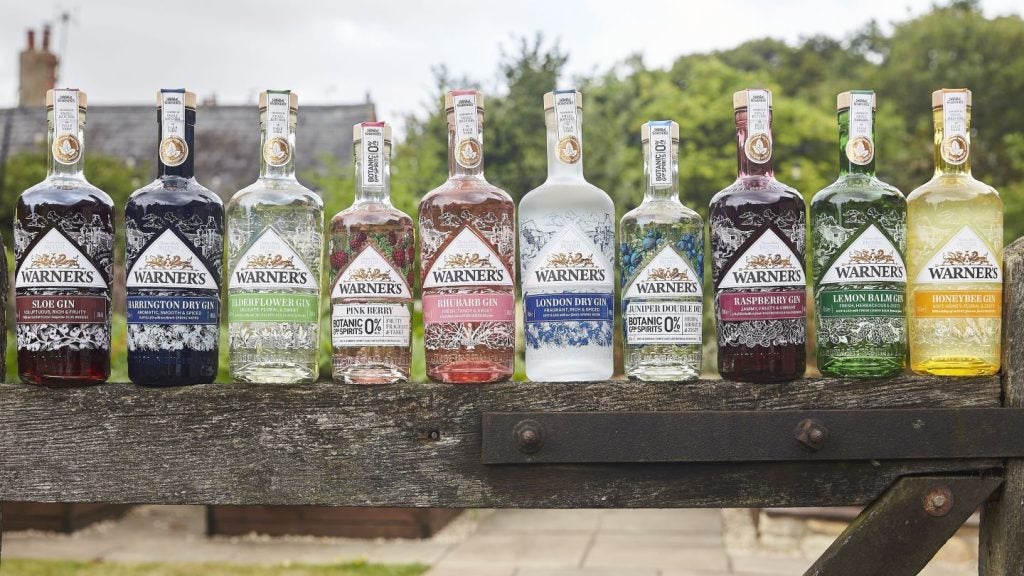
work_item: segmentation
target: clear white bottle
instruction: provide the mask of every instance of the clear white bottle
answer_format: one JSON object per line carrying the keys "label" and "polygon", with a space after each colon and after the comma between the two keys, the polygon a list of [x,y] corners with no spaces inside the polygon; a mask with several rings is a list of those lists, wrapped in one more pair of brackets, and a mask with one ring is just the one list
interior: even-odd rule
{"label": "clear white bottle", "polygon": [[609,379],[614,371],[614,284],[615,232],[614,205],[608,194],[584,180],[582,157],[582,94],[575,90],[557,90],[543,96],[547,129],[548,176],[542,185],[527,194],[519,204],[519,233],[525,332],[526,336],[525,366],[528,379],[535,381],[594,381]]}

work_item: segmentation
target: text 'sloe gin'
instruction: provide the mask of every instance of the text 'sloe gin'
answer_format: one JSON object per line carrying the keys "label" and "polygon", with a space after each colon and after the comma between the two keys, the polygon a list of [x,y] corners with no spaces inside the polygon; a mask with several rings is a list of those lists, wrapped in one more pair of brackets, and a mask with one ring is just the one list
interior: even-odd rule
{"label": "text 'sloe gin'", "polygon": [[198,183],[194,176],[194,127],[196,119],[195,95],[183,90],[161,90],[157,96],[159,139],[156,180],[133,193],[125,206],[128,345],[128,376],[134,383],[146,385],[175,385],[213,382],[218,370],[220,303],[223,250],[223,205],[218,196]]}
{"label": "text 'sloe gin'", "polygon": [[19,376],[23,382],[53,386],[80,386],[104,382],[110,374],[110,315],[113,254],[113,203],[107,194],[88,183],[83,175],[84,131],[87,102],[85,93],[74,89],[47,91],[48,150],[46,179],[23,193],[18,200],[14,225],[16,269],[15,286],[16,330]]}
{"label": "text 'sloe gin'", "polygon": [[227,206],[226,223],[228,238],[228,315],[231,377],[234,381],[266,383],[308,383],[317,380],[318,369],[320,281],[323,244],[323,206],[319,196],[299,183],[295,176],[295,128],[297,120],[297,95],[288,91],[267,91],[260,94],[261,159],[259,180],[233,195]]}
{"label": "text 'sloe gin'", "polygon": [[594,381],[610,378],[614,370],[613,342],[615,230],[613,201],[605,192],[585,181],[583,173],[582,120],[582,95],[576,90],[561,90],[545,94],[544,103],[547,132],[548,178],[542,185],[527,194],[521,201],[519,229],[526,338],[525,365],[528,377],[535,381]]}
{"label": "text 'sloe gin'", "polygon": [[514,367],[515,315],[514,279],[515,257],[514,227],[515,219],[514,203],[506,192],[488,183],[483,175],[483,95],[472,89],[447,92],[445,99],[449,144],[448,151],[449,179],[426,195],[419,205],[418,216],[426,370],[430,380],[449,383],[483,383],[507,380],[512,376]]}
{"label": "text 'sloe gin'", "polygon": [[806,303],[805,251],[806,247],[806,213],[804,200],[796,190],[777,181],[773,175],[772,104],[771,92],[765,90],[746,90],[735,93],[733,99],[737,131],[738,179],[713,197],[709,210],[715,306],[718,338],[718,369],[723,378],[755,382],[772,382],[796,379],[805,373]]}
{"label": "text 'sloe gin'", "polygon": [[624,216],[620,223],[620,259],[625,373],[631,378],[643,380],[687,380],[700,376],[702,353],[704,226],[700,215],[680,203],[678,180],[678,125],[670,120],[645,123],[642,133],[646,191],[641,205]]}
{"label": "text 'sloe gin'", "polygon": [[906,202],[901,191],[875,178],[874,116],[876,95],[868,90],[839,93],[837,104],[839,124],[839,178],[814,196],[810,210],[818,366],[821,374],[838,376],[884,377],[901,373],[905,367],[906,347],[905,293],[907,276],[904,257],[906,245]]}
{"label": "text 'sloe gin'", "polygon": [[931,179],[908,195],[908,224],[907,261],[909,277],[909,328],[911,369],[918,373],[955,376],[995,375],[1000,369],[1002,292],[1003,210],[1001,198],[995,189],[973,178],[971,174],[971,91],[963,89],[947,89],[933,92],[932,104],[935,133],[934,139],[935,173]]}
{"label": "text 'sloe gin'", "polygon": [[330,226],[330,259],[332,276],[331,307],[332,374],[335,381],[360,384],[381,384],[408,381],[411,361],[411,320],[413,293],[414,235],[412,219],[392,205],[390,199],[390,181],[391,127],[382,122],[367,122],[353,126],[353,153],[355,164],[355,203],[333,217]]}

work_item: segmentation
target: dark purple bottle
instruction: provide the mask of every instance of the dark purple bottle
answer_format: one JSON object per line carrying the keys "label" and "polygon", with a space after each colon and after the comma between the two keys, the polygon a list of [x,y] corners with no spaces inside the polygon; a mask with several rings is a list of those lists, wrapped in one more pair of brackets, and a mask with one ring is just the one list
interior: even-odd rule
{"label": "dark purple bottle", "polygon": [[715,305],[718,340],[718,367],[722,378],[755,382],[786,381],[802,377],[806,366],[806,283],[805,262],[806,238],[806,211],[804,199],[796,190],[777,181],[772,170],[771,93],[767,90],[744,90],[734,94],[738,149],[738,178],[732,185],[715,195],[711,202],[709,213]]}
{"label": "dark purple bottle", "polygon": [[196,116],[195,95],[182,90],[162,90],[158,95],[158,122],[160,133],[157,180],[131,194],[125,208],[128,345],[128,370],[131,381],[141,385],[168,386],[213,382],[218,370],[220,303],[220,286],[222,271],[224,208],[217,195],[198,184],[194,176],[194,127]]}

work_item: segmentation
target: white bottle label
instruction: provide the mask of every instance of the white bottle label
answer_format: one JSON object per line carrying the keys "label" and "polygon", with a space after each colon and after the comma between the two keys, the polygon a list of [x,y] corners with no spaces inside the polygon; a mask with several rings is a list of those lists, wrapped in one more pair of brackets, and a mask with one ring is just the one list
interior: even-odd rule
{"label": "white bottle label", "polygon": [[200,258],[170,229],[166,230],[140,254],[127,274],[126,286],[130,288],[188,288],[218,290],[218,286],[211,274]]}
{"label": "white bottle label", "polygon": [[766,90],[747,90],[747,135],[744,150],[747,157],[750,161],[760,164],[768,163],[772,156],[772,144],[770,127],[771,117],[771,104],[770,93]]}
{"label": "white bottle label", "polygon": [[411,300],[411,291],[405,279],[373,245],[367,243],[355,258],[339,275],[331,291],[331,298],[381,298]]}
{"label": "white bottle label", "polygon": [[286,165],[293,155],[289,138],[290,106],[290,94],[286,92],[268,92],[265,124],[266,138],[263,153],[265,162],[271,166],[278,167]]}
{"label": "white bottle label", "polygon": [[894,282],[905,282],[907,277],[905,263],[898,250],[882,232],[872,224],[867,227],[833,262],[819,282],[820,285],[875,281]]}
{"label": "white bottle label", "polygon": [[463,227],[461,231],[444,247],[425,276],[422,288],[481,286],[512,287],[513,283],[511,276],[499,257],[475,231],[468,227]]}
{"label": "white bottle label", "polygon": [[848,134],[848,141],[846,149],[847,158],[856,165],[866,165],[870,163],[874,156],[873,127],[872,93],[853,91],[851,95],[851,102],[849,111]]}
{"label": "white bottle label", "polygon": [[52,147],[52,155],[57,162],[67,165],[76,163],[81,158],[81,143],[78,138],[79,120],[79,92],[75,90],[54,90],[53,117],[54,135]]}
{"label": "white bottle label", "polygon": [[612,292],[614,288],[613,268],[601,250],[573,224],[568,223],[558,235],[544,245],[540,252],[531,260],[523,284],[523,292],[553,289],[566,290],[584,290],[598,292]]}
{"label": "white bottle label", "polygon": [[626,342],[633,345],[656,344],[667,344],[674,345],[702,343],[702,331],[703,309],[702,302],[642,301],[633,301],[626,304],[623,321],[625,325]]}
{"label": "white bottle label", "polygon": [[929,260],[927,264],[918,274],[915,282],[929,284],[964,284],[985,283],[1002,284],[1001,264],[990,248],[971,227],[965,225]]}
{"label": "white bottle label", "polygon": [[52,228],[35,244],[22,261],[22,266],[18,269],[15,281],[15,288],[107,288],[107,284],[103,276],[95,267],[89,259],[72,241],[56,228]]}
{"label": "white bottle label", "polygon": [[961,91],[943,92],[943,140],[940,150],[943,159],[950,164],[957,165],[963,164],[969,156],[969,144],[967,126],[967,109],[966,92]]}
{"label": "white bottle label", "polygon": [[650,140],[649,144],[650,148],[649,183],[652,188],[664,188],[671,187],[672,181],[671,148],[672,142],[670,121],[651,121],[649,125]]}
{"label": "white bottle label", "polygon": [[471,169],[480,165],[482,161],[482,149],[481,144],[478,140],[479,128],[477,110],[477,92],[472,90],[452,92],[453,112],[455,123],[455,144],[456,148],[454,156],[457,163],[466,168]]}
{"label": "white bottle label", "polygon": [[361,173],[361,181],[362,187],[383,187],[382,160],[384,148],[384,122],[375,123],[362,123],[361,128],[361,150],[362,154]]}
{"label": "white bottle label", "polygon": [[332,307],[332,321],[331,326],[332,346],[337,347],[392,346],[408,347],[410,345],[411,321],[408,304],[388,303],[339,304],[335,303]]}
{"label": "white bottle label", "polygon": [[557,157],[564,163],[572,164],[578,162],[581,157],[580,127],[578,109],[577,94],[575,90],[557,90],[553,92],[555,104],[555,114],[557,145]]}
{"label": "white bottle label", "polygon": [[259,237],[242,255],[229,280],[229,288],[258,289],[290,289],[295,288],[318,289],[318,282],[303,260],[287,242],[282,239],[274,229],[267,227]]}
{"label": "white bottle label", "polygon": [[806,286],[806,281],[802,261],[796,256],[785,242],[771,229],[765,229],[761,236],[738,258],[720,282],[719,288],[761,288],[785,286]]}
{"label": "white bottle label", "polygon": [[185,124],[185,92],[161,92],[161,140],[159,150],[159,156],[164,165],[172,167],[180,165],[186,161],[190,152],[186,141]]}

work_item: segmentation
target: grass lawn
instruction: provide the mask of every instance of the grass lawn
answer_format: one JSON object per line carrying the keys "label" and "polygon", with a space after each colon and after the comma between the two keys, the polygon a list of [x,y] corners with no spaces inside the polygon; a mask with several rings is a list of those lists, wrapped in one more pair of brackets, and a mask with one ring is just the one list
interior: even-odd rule
{"label": "grass lawn", "polygon": [[97,562],[4,559],[0,565],[0,576],[419,576],[429,568],[420,564],[397,565],[370,564],[363,562],[329,565],[254,566],[219,564],[172,564],[160,563],[138,564],[121,564]]}

